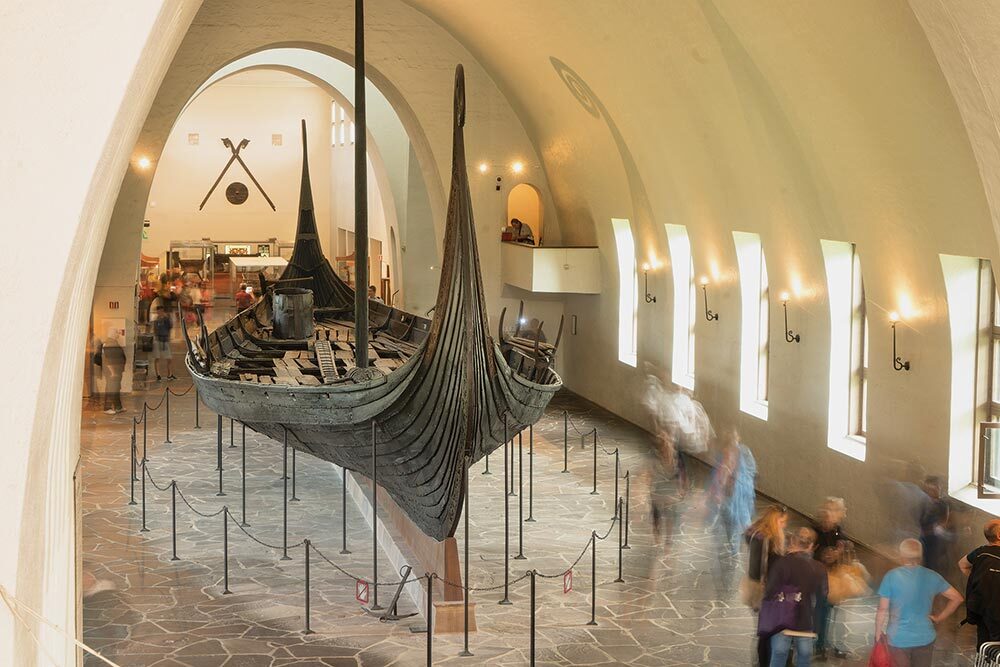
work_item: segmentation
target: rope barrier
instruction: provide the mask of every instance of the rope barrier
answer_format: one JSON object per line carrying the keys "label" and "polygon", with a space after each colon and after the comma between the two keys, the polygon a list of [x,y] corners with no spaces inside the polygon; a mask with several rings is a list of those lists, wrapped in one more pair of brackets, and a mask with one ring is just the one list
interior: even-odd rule
{"label": "rope barrier", "polygon": [[212,518],[222,513],[226,508],[225,506],[215,512],[210,514],[201,512],[192,505],[178,486],[177,493],[188,507],[190,509],[198,515],[205,518]]}
{"label": "rope barrier", "polygon": [[[595,539],[603,541],[608,538],[619,518],[615,517],[611,520],[607,530],[603,536],[593,533],[570,566],[556,574],[545,574],[536,570],[528,571],[523,575],[507,583],[490,586],[465,586],[442,577],[432,572],[429,576],[440,580],[444,585],[472,593],[482,593],[496,591],[519,583],[530,577],[533,571],[539,577],[553,579],[562,577],[577,566],[586,554]],[[284,546],[271,544],[250,533],[232,513],[226,505],[212,513],[206,513],[195,508],[182,491],[176,486],[177,492],[187,507],[197,515],[206,518],[213,518],[224,512],[233,519],[240,531],[254,542],[266,548],[274,550],[285,550]],[[309,547],[318,555],[337,571],[356,582],[363,581],[378,587],[391,587],[420,581],[420,577],[405,580],[399,579],[392,581],[374,581],[363,576],[355,575],[333,561],[310,541]],[[153,409],[146,404],[146,410],[151,411],[160,408],[168,392],[180,397],[189,392],[193,385],[182,393],[173,392],[171,388],[167,387],[159,403]],[[147,465],[143,465],[144,473],[156,489],[166,492],[171,485],[161,486],[156,482]],[[584,433],[569,419],[577,433],[588,436],[597,429]],[[306,544],[306,538],[287,548],[295,549]],[[601,447],[609,455],[615,455],[614,451]],[[143,417],[135,421],[140,424],[145,417],[145,411]]]}
{"label": "rope barrier", "polygon": [[[161,491],[165,491],[171,488],[169,484],[162,487],[156,483],[151,473],[149,472],[148,465],[141,465],[145,473],[149,480],[157,490]],[[144,462],[148,464],[148,461]]]}
{"label": "rope barrier", "polygon": [[[580,431],[571,417],[569,417],[567,412],[567,419],[569,423],[577,433],[579,436],[588,436],[597,431],[596,427],[592,428],[586,432]],[[602,437],[598,431],[597,436],[597,441],[598,445],[605,454],[612,457],[614,454],[614,450],[609,450],[601,444]]]}
{"label": "rope barrier", "polygon": [[51,622],[16,598],[0,583],[0,597],[10,611],[13,617],[22,624],[37,646],[46,656],[53,665],[59,666],[59,663],[53,657],[41,644],[35,634],[32,627],[21,614],[22,610],[37,620],[54,630],[82,650],[112,667],[122,667],[116,663],[106,658],[94,649],[88,646],[67,633],[63,628]]}
{"label": "rope barrier", "polygon": [[[228,507],[222,507],[234,521],[241,531],[252,540],[265,547],[276,550],[284,550],[284,546],[273,545],[261,540],[253,535],[244,528],[233,514],[228,509]],[[294,549],[304,545],[306,540],[304,539],[293,545],[289,545],[287,549]]]}
{"label": "rope barrier", "polygon": [[193,389],[195,385],[191,384],[182,392],[178,392],[174,391],[171,387],[167,387],[166,391],[170,393],[176,397],[182,397],[186,395]]}

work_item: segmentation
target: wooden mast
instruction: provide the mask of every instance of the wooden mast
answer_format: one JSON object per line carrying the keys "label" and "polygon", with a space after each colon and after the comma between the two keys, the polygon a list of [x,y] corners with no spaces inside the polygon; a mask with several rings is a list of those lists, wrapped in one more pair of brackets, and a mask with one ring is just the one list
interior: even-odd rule
{"label": "wooden mast", "polygon": [[355,119],[355,231],[355,364],[358,369],[368,368],[368,281],[369,265],[367,167],[366,140],[365,64],[364,43],[364,0],[355,0]]}

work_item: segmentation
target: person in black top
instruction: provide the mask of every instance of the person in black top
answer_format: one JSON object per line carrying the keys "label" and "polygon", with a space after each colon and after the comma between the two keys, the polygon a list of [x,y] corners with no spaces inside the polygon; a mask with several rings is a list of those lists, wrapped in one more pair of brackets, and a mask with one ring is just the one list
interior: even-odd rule
{"label": "person in black top", "polygon": [[[844,551],[845,538],[842,532],[840,524],[846,517],[846,505],[842,498],[828,497],[819,510],[818,522],[814,525],[817,535],[814,557],[825,566],[828,570],[838,563]],[[829,645],[836,658],[846,658],[848,654],[842,645],[838,646],[831,628],[836,628],[836,609],[825,594],[817,598],[815,626],[817,634],[815,649],[817,659],[824,659]]]}
{"label": "person in black top", "polygon": [[796,609],[795,620],[791,627],[771,636],[770,667],[785,667],[793,644],[796,652],[795,667],[808,667],[811,663],[815,639],[814,624],[814,608],[818,597],[826,597],[828,590],[828,581],[825,567],[813,558],[816,542],[816,532],[804,526],[791,535],[788,554],[780,558],[770,567],[765,586],[765,599],[772,599],[782,592],[792,588],[801,596]]}
{"label": "person in black top", "polygon": [[[979,581],[975,582],[966,590],[966,603],[970,622],[974,622],[977,628],[977,647],[988,641],[1000,641],[1000,596],[995,595],[985,578],[977,573]],[[995,578],[1000,567],[1000,519],[994,519],[987,522],[984,527],[984,536],[988,544],[975,549],[958,562],[959,569],[968,577],[973,574],[973,569],[981,559],[978,567],[994,570],[990,573]],[[978,587],[983,590],[974,590]]]}

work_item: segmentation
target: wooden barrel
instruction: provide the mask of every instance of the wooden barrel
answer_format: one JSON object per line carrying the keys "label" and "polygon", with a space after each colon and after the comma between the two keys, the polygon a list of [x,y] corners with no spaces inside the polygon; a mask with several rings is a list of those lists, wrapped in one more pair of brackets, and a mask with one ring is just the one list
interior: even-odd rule
{"label": "wooden barrel", "polygon": [[273,334],[276,339],[294,339],[298,340],[311,338],[314,330],[314,312],[313,291],[302,288],[283,288],[274,290],[273,297]]}

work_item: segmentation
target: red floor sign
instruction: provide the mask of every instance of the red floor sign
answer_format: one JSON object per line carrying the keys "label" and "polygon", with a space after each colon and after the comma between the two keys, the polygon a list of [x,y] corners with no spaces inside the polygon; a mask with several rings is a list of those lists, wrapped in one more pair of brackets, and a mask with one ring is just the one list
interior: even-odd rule
{"label": "red floor sign", "polygon": [[356,597],[357,601],[363,604],[367,604],[369,600],[369,585],[367,581],[358,579],[356,582]]}
{"label": "red floor sign", "polygon": [[563,589],[564,595],[572,591],[573,579],[573,573],[572,568],[564,573],[563,582]]}

